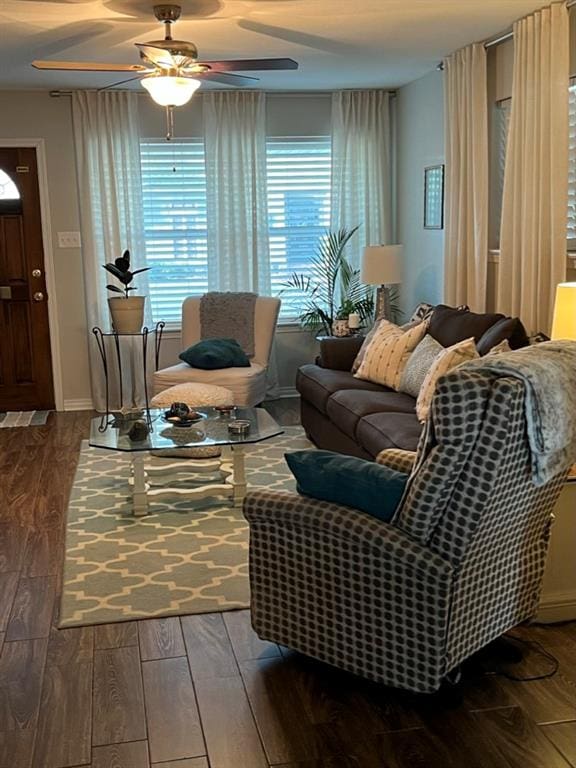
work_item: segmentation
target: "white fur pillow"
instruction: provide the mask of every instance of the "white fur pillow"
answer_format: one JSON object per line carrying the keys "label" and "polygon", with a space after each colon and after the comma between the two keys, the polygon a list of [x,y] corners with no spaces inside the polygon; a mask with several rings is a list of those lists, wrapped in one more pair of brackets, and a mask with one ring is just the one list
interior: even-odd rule
{"label": "white fur pillow", "polygon": [[405,366],[411,353],[424,336],[427,328],[427,321],[423,322],[406,331],[389,321],[381,320],[365,352],[363,359],[355,377],[397,389]]}
{"label": "white fur pillow", "polygon": [[479,357],[473,336],[446,348],[436,357],[423,382],[417,399],[416,412],[419,420],[423,423],[427,419],[438,379],[442,376],[463,363]]}

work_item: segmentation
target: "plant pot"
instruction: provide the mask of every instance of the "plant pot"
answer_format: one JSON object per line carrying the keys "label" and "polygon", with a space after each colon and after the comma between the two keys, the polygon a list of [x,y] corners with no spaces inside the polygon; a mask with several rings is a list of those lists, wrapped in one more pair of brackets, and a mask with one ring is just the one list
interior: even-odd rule
{"label": "plant pot", "polygon": [[332,330],[334,337],[344,337],[350,335],[350,331],[349,326],[348,319],[338,319],[333,322]]}
{"label": "plant pot", "polygon": [[113,329],[118,333],[139,333],[143,327],[144,307],[145,297],[140,296],[126,298],[118,297],[112,297],[108,298],[108,302],[112,319]]}

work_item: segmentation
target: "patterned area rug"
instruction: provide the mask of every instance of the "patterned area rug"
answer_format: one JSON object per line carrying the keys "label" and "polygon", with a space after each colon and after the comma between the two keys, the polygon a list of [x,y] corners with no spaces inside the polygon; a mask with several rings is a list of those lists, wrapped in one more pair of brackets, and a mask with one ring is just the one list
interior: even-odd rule
{"label": "patterned area rug", "polygon": [[[151,501],[149,516],[134,519],[131,512],[129,483],[130,461],[124,454],[91,448],[84,443],[69,503],[60,626],[66,627],[172,615],[243,609],[249,605],[248,561],[248,526],[240,510],[234,509],[228,501],[215,499],[202,502],[187,500]],[[285,434],[246,448],[246,469],[249,486],[292,491],[295,485],[284,458],[284,452],[312,447],[300,427],[285,427]]]}
{"label": "patterned area rug", "polygon": [[51,411],[46,410],[44,411],[10,412],[4,413],[0,413],[0,428],[9,428],[33,426],[41,426],[46,424],[49,415]]}

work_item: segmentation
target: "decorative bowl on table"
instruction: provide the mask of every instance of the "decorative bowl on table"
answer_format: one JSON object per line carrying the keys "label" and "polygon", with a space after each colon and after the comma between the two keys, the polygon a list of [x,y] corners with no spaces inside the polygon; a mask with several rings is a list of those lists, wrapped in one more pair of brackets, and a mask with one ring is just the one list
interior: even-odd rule
{"label": "decorative bowl on table", "polygon": [[235,419],[230,421],[228,425],[228,432],[231,437],[245,437],[249,435],[251,424],[249,420],[243,420]]}
{"label": "decorative bowl on table", "polygon": [[172,426],[184,428],[189,427],[205,417],[203,413],[189,410],[186,415],[178,415],[169,410],[164,413],[163,420],[171,424]]}
{"label": "decorative bowl on table", "polygon": [[204,417],[203,414],[193,410],[184,402],[173,402],[168,410],[164,412],[163,419],[174,426],[183,427],[187,427]]}

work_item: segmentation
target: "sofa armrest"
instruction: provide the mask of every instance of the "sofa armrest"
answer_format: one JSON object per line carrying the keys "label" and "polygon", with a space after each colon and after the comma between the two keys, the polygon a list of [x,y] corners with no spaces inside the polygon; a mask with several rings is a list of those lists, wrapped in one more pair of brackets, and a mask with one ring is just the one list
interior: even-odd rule
{"label": "sofa armrest", "polygon": [[376,457],[375,462],[400,472],[411,473],[415,463],[417,452],[401,449],[392,448],[382,450]]}
{"label": "sofa armrest", "polygon": [[311,540],[319,535],[328,539],[333,537],[351,547],[358,547],[378,560],[384,557],[394,557],[412,572],[432,572],[449,574],[452,570],[451,565],[437,554],[413,540],[404,532],[392,525],[352,508],[288,492],[259,489],[247,494],[244,501],[244,515],[252,527],[282,527],[288,529],[309,529]]}
{"label": "sofa armrest", "polygon": [[335,370],[350,371],[364,340],[364,336],[352,336],[350,337],[322,337],[319,339],[320,345],[320,354],[316,363],[322,367]]}

